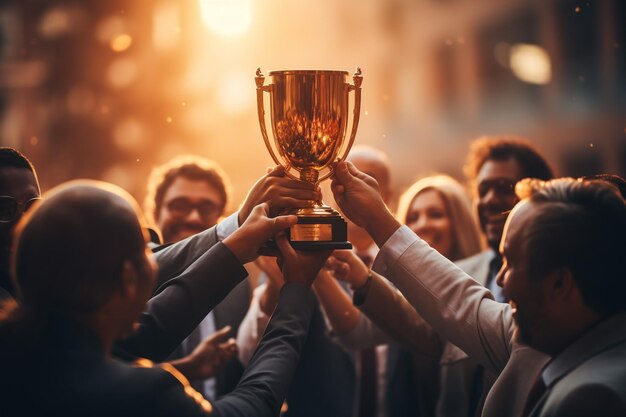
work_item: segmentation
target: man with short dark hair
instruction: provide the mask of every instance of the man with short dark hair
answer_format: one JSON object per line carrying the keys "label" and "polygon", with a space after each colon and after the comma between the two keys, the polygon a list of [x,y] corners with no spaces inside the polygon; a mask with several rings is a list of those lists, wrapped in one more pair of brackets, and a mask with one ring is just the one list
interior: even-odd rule
{"label": "man with short dark hair", "polygon": [[227,175],[216,162],[194,155],[184,155],[175,158],[162,165],[155,167],[151,173],[148,181],[147,194],[145,200],[145,212],[149,221],[160,229],[165,243],[176,242],[214,226],[224,214],[231,196],[231,187]]}
{"label": "man with short dark hair", "polygon": [[[133,334],[135,323],[151,295],[156,281],[154,260],[148,250],[140,212],[132,197],[114,185],[90,181],[76,181],[52,189],[41,204],[19,223],[13,261],[20,303],[8,318],[0,322],[0,347],[3,375],[0,385],[3,411],[9,416],[37,416],[52,412],[70,416],[199,416],[209,414],[225,416],[256,415],[268,416],[277,415],[306,336],[314,299],[309,287],[329,253],[299,254],[290,247],[283,231],[276,240],[283,257],[283,272],[286,279],[275,314],[242,381],[231,395],[211,404],[193,390],[183,376],[167,364],[154,367],[148,360],[140,360],[132,367],[109,357],[114,342],[122,336],[161,335],[172,315],[163,312],[188,307],[202,306],[203,295],[224,289],[207,281],[178,277],[168,281],[166,288],[152,300],[147,314],[142,315],[137,332]],[[244,272],[242,265],[256,258],[259,249],[270,237],[295,223],[295,216],[268,217],[271,206],[263,204],[254,208],[241,228],[205,252],[217,275]],[[206,308],[211,308],[212,302],[207,299]],[[162,298],[173,303],[163,305]],[[201,314],[192,310],[188,316]]]}
{"label": "man with short dark hair", "polygon": [[[605,182],[564,179],[543,183],[530,183],[530,192],[520,192],[517,197],[521,199],[507,221],[501,251],[505,262],[498,278],[511,305],[494,302],[492,294],[427,245],[406,227],[401,227],[388,211],[376,190],[375,182],[349,164],[339,163],[332,188],[342,211],[356,223],[366,228],[382,249],[373,267],[393,282],[415,309],[434,329],[499,376],[486,401],[482,416],[626,416],[626,306],[623,255],[626,251],[626,203],[616,189]],[[354,299],[367,297],[367,284]],[[544,368],[548,355],[553,357]],[[530,382],[537,377],[537,382],[532,387]]]}
{"label": "man with short dark hair", "polygon": [[498,301],[505,302],[500,289],[495,282],[495,277],[502,264],[498,249],[502,236],[504,224],[509,212],[519,200],[514,191],[515,183],[524,178],[551,179],[553,175],[550,167],[538,150],[526,140],[511,136],[501,137],[483,137],[472,142],[465,169],[472,191],[476,216],[482,232],[489,246],[488,250],[458,262],[459,267],[490,289]]}
{"label": "man with short dark hair", "polygon": [[[145,211],[151,222],[160,230],[165,243],[177,242],[215,226],[224,214],[230,199],[231,188],[227,175],[216,162],[194,155],[182,155],[154,168],[149,177],[145,202]],[[227,340],[230,335],[236,335],[250,303],[250,289],[249,280],[245,279],[234,288],[223,301],[204,318],[198,326],[168,358],[191,382],[195,389],[200,392],[208,399],[213,400],[233,390],[237,384],[244,370],[242,365],[236,356],[236,345],[234,339]]]}

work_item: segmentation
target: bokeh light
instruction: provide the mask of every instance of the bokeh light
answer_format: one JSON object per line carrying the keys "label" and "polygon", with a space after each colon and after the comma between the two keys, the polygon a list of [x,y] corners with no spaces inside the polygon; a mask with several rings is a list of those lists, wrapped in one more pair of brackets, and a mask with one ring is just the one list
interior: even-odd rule
{"label": "bokeh light", "polygon": [[545,49],[537,45],[521,44],[516,44],[510,47],[510,68],[514,75],[523,81],[534,84],[547,84],[551,79],[551,67],[550,58]]}
{"label": "bokeh light", "polygon": [[236,36],[241,35],[249,29],[252,21],[252,7],[250,0],[199,0],[201,15],[204,23],[212,32],[225,36]]}

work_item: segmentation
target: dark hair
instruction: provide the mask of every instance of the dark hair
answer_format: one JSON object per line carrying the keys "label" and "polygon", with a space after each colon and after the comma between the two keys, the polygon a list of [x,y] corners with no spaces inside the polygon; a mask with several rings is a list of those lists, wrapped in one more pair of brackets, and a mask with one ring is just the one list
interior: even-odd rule
{"label": "dark hair", "polygon": [[617,175],[611,174],[596,174],[582,177],[582,179],[587,180],[599,180],[607,182],[613,185],[618,188],[622,197],[626,199],[626,180],[621,177]]}
{"label": "dark hair", "polygon": [[37,175],[34,167],[32,163],[21,153],[17,150],[13,148],[7,147],[0,147],[0,169],[7,168],[16,168],[25,169],[31,172],[33,175],[39,189],[39,185]]}
{"label": "dark hair", "polygon": [[23,168],[35,173],[34,167],[30,161],[21,153],[17,150],[13,148],[5,147],[0,147],[0,168],[8,167]]}
{"label": "dark hair", "polygon": [[98,310],[111,296],[121,282],[122,269],[125,261],[130,261],[137,266],[141,266],[141,258],[145,250],[145,243],[136,210],[128,195],[121,190],[110,185],[106,188],[83,181],[60,186],[50,191],[40,205],[24,216],[18,225],[14,248],[13,269],[15,282],[21,304],[24,308],[45,313],[55,313],[71,317],[78,317]]}
{"label": "dark hair", "polygon": [[165,194],[176,178],[183,177],[192,180],[201,180],[207,182],[217,189],[224,202],[221,215],[227,206],[231,192],[231,187],[228,179],[225,173],[219,165],[213,161],[193,155],[184,155],[173,159],[166,163],[154,168],[149,177],[146,196],[144,206],[145,212],[148,217],[150,222],[155,223],[158,219],[159,212],[162,206]]}
{"label": "dark hair", "polygon": [[534,180],[523,180],[515,187],[519,198],[528,198],[530,202],[541,206],[531,223],[525,228],[523,238],[529,266],[529,274],[539,279],[557,268],[566,267],[570,269],[586,305],[600,314],[611,314],[626,309],[626,265],[623,258],[626,253],[626,203],[619,193],[616,187],[604,181],[588,181],[580,179],[564,178],[545,182]]}
{"label": "dark hair", "polygon": [[480,170],[486,161],[491,160],[503,161],[512,158],[519,163],[522,169],[522,178],[535,178],[543,180],[548,180],[554,177],[552,170],[547,162],[537,149],[528,140],[513,136],[501,136],[499,137],[482,137],[474,140],[470,146],[470,151],[464,169],[466,175],[471,181],[475,180]]}

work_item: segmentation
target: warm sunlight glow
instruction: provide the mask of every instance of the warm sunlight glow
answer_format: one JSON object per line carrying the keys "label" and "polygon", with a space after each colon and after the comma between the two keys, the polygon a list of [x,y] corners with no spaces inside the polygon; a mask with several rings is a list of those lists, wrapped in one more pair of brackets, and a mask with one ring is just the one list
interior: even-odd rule
{"label": "warm sunlight glow", "polygon": [[131,46],[132,42],[132,37],[127,34],[120,34],[111,39],[110,44],[111,49],[116,52],[120,52],[126,50]]}
{"label": "warm sunlight glow", "polygon": [[228,36],[237,36],[246,32],[250,26],[252,18],[251,0],[199,0],[199,4],[203,21],[208,28],[219,35]]}
{"label": "warm sunlight glow", "polygon": [[230,114],[243,114],[253,108],[254,103],[253,96],[250,92],[249,74],[244,73],[235,73],[224,76],[218,90],[218,97],[221,108]]}
{"label": "warm sunlight glow", "polygon": [[175,49],[178,45],[181,33],[180,22],[180,7],[178,3],[171,1],[158,3],[154,8],[153,25],[153,41],[156,49],[164,51],[169,51]]}
{"label": "warm sunlight glow", "polygon": [[511,70],[516,77],[525,82],[535,84],[547,84],[551,79],[551,67],[550,58],[546,50],[540,46],[528,44],[518,44],[511,46],[509,63]]}

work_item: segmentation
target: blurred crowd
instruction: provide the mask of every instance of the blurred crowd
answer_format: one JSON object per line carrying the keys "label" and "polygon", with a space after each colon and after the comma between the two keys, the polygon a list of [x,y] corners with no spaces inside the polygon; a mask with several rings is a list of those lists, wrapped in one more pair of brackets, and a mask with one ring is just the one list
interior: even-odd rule
{"label": "blurred crowd", "polygon": [[[186,154],[155,168],[147,181],[147,195],[142,208],[129,193],[114,184],[76,179],[42,193],[34,165],[18,149],[0,148],[0,408],[2,416],[185,416],[189,415],[309,417],[626,416],[626,273],[621,258],[626,252],[626,181],[608,173],[582,178],[556,178],[549,161],[528,141],[519,137],[480,137],[473,141],[463,167],[467,178],[465,185],[445,173],[422,176],[394,202],[389,159],[380,149],[355,145],[345,160],[332,165],[331,192],[323,197],[345,217],[352,250],[294,250],[286,232],[299,221],[292,211],[322,200],[320,186],[290,178],[281,166],[270,168],[250,188],[244,201],[233,202],[229,178],[217,161]],[[228,216],[227,206],[240,207]]]}

